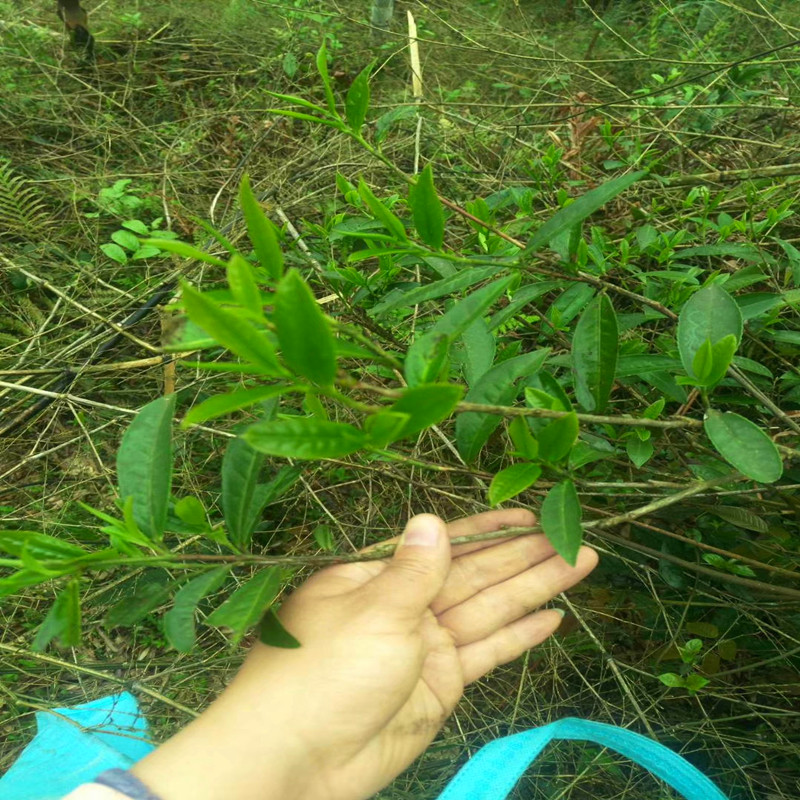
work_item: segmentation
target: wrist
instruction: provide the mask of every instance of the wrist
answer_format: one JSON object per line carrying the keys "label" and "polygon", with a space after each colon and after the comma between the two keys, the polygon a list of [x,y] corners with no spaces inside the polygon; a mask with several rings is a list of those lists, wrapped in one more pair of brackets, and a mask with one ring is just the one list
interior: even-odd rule
{"label": "wrist", "polygon": [[300,749],[289,737],[290,726],[264,712],[263,697],[250,704],[246,703],[232,685],[197,719],[132,768],[131,772],[162,800],[217,800],[223,796],[242,800],[298,800],[305,797],[305,784],[309,776]]}

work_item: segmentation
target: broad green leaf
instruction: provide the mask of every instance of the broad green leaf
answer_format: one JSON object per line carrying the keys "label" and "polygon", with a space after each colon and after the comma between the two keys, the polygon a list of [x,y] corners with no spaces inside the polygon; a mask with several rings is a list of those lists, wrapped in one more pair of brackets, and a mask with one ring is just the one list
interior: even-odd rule
{"label": "broad green leaf", "polygon": [[346,116],[349,126],[354,132],[359,133],[365,120],[370,102],[370,91],[369,80],[372,64],[362,70],[352,83],[347,93],[345,106]]}
{"label": "broad green leaf", "polygon": [[563,231],[572,229],[579,224],[638,180],[647,174],[646,171],[639,171],[612,179],[587,192],[566,207],[559,211],[538,229],[528,244],[525,250],[537,250]]}
{"label": "broad green leaf", "polygon": [[157,248],[161,251],[166,251],[191,260],[201,261],[225,269],[227,266],[226,262],[189,244],[176,240],[168,239],[149,238],[142,240],[142,245],[149,245]]}
{"label": "broad green leaf", "polygon": [[673,688],[685,688],[686,682],[684,677],[675,673],[663,673],[658,676],[659,681],[666,686]]}
{"label": "broad green leaf", "polygon": [[182,498],[174,504],[174,513],[176,517],[188,525],[199,527],[208,525],[207,512],[201,501],[195,496],[190,495]]}
{"label": "broad green leaf", "polygon": [[606,405],[614,383],[618,349],[619,334],[616,316],[612,303],[606,295],[602,294],[595,297],[585,309],[576,326],[572,344],[573,369],[575,377],[575,390],[578,401],[588,412],[602,413]]}
{"label": "broad green leaf", "polygon": [[644,464],[648,462],[654,453],[654,447],[650,439],[642,441],[637,435],[626,439],[626,451],[631,461],[637,468],[641,468]]}
{"label": "broad green leaf", "polygon": [[129,497],[133,498],[133,517],[139,529],[151,540],[160,541],[163,536],[172,481],[173,457],[171,429],[176,396],[172,394],[153,401],[142,408],[126,430],[118,450],[116,462],[119,494],[123,502]]}
{"label": "broad green leaf", "polygon": [[398,438],[401,431],[409,419],[409,414],[398,413],[388,410],[369,415],[364,422],[364,431],[367,437],[367,444],[371,447],[377,449],[383,449]]}
{"label": "broad green leaf", "polygon": [[749,510],[738,506],[716,506],[709,509],[711,513],[732,524],[742,528],[760,533],[767,533],[769,529],[769,525],[763,518]]}
{"label": "broad green leaf", "polygon": [[233,633],[233,642],[238,642],[247,631],[257,623],[274,600],[281,588],[282,580],[282,570],[278,567],[268,567],[260,571],[252,578],[238,589],[218,608],[206,618],[205,625],[229,628]]}
{"label": "broad green leaf", "polygon": [[64,647],[77,647],[81,641],[81,617],[79,587],[79,582],[76,578],[69,581],[65,588],[60,592],[45,618],[34,639],[31,648],[34,652],[42,652],[56,636]]}
{"label": "broad green leaf", "polygon": [[[267,217],[251,189],[249,178],[246,173],[241,181],[239,193],[239,201],[247,227],[249,238],[259,262],[274,281],[280,280],[283,270],[284,260],[274,225]],[[258,301],[260,307],[260,296]]]}
{"label": "broad green leaf", "polygon": [[436,381],[440,378],[449,362],[448,358],[449,354],[450,339],[446,334],[430,331],[415,339],[406,354],[404,362],[404,375],[409,386],[414,387]]}
{"label": "broad green leaf", "polygon": [[234,312],[225,309],[215,302],[184,282],[182,286],[182,300],[190,319],[223,346],[246,361],[261,367],[265,375],[284,375],[285,371],[278,362],[273,348],[266,335]]}
{"label": "broad green leaf", "polygon": [[692,369],[695,355],[708,339],[712,346],[728,335],[734,335],[737,343],[741,341],[743,326],[741,313],[734,299],[719,284],[713,284],[698,291],[686,302],[681,311],[678,324],[677,341],[683,367],[691,378],[697,378]]}
{"label": "broad green leaf", "polygon": [[19,558],[24,550],[39,560],[62,560],[66,561],[86,555],[87,551],[79,546],[58,538],[37,532],[16,530],[2,530],[0,534],[0,552],[6,553]]}
{"label": "broad green leaf", "polygon": [[168,601],[174,585],[171,581],[163,582],[163,574],[157,578],[140,580],[132,594],[125,597],[111,608],[105,616],[104,624],[107,629],[133,626],[157,608]]}
{"label": "broad green leaf", "polygon": [[264,615],[260,624],[259,638],[262,643],[268,646],[289,649],[295,649],[301,647],[301,643],[285,629],[273,608],[269,608]]}
{"label": "broad green leaf", "polygon": [[546,312],[546,316],[558,326],[567,327],[575,317],[583,311],[595,295],[595,290],[591,285],[580,282],[575,282],[559,295]]}
{"label": "broad green leaf", "polygon": [[[573,407],[571,402],[563,387],[559,382],[549,371],[541,370],[533,375],[527,383],[528,387],[542,391],[551,397],[555,402],[551,402],[550,408],[554,410],[572,411]],[[526,389],[526,399],[528,394]]]}
{"label": "broad green leaf", "polygon": [[253,268],[249,262],[239,255],[233,255],[228,263],[227,272],[227,281],[234,299],[256,318],[263,318],[263,307],[261,293],[258,287]]}
{"label": "broad green leaf", "polygon": [[617,368],[617,377],[630,377],[637,376],[648,373],[654,373],[663,372],[671,370],[680,370],[681,364],[678,360],[666,356],[656,355],[627,355],[629,356],[619,356]]}
{"label": "broad green leaf", "polygon": [[725,460],[744,475],[762,483],[773,483],[781,477],[783,470],[782,460],[774,443],[758,426],[749,420],[733,412],[720,412],[711,408],[706,414],[704,425],[705,431],[715,448]]}
{"label": "broad green leaf", "polygon": [[400,431],[396,438],[404,438],[415,434],[436,424],[449,417],[462,397],[463,391],[462,387],[454,384],[429,384],[404,390],[404,395],[390,407],[390,411],[407,415],[407,421]]}
{"label": "broad green leaf", "polygon": [[302,387],[280,384],[241,390],[213,396],[193,407],[185,416],[181,423],[181,428],[186,428],[254,405],[272,397],[277,397],[285,393]]}
{"label": "broad green leaf", "polygon": [[414,224],[420,237],[425,244],[438,251],[442,248],[444,233],[444,218],[443,207],[434,185],[432,168],[429,163],[417,178],[417,182],[409,191],[409,205],[412,211]]}
{"label": "broad green leaf", "polygon": [[316,58],[316,66],[322,80],[328,108],[332,115],[338,117],[332,86],[328,71],[326,42],[324,39],[317,53]]}
{"label": "broad green leaf", "polygon": [[[465,401],[490,405],[509,405],[516,399],[519,389],[516,382],[520,378],[529,376],[537,372],[542,366],[550,353],[550,349],[540,349],[502,362],[485,373],[467,393]],[[459,452],[466,461],[471,462],[479,455],[481,449],[492,433],[502,421],[502,416],[479,412],[466,412],[459,414],[456,420],[456,441]]]}
{"label": "broad green leaf", "polygon": [[538,464],[526,463],[518,463],[502,470],[493,477],[489,489],[489,506],[495,506],[519,494],[534,484],[541,474],[541,468]]}
{"label": "broad green leaf", "polygon": [[243,438],[255,449],[268,455],[290,458],[307,459],[339,458],[364,448],[368,442],[365,433],[348,424],[298,417],[271,421],[252,425],[243,433]]}
{"label": "broad green leaf", "polygon": [[318,385],[327,386],[333,384],[337,371],[335,340],[329,324],[310,289],[297,270],[292,269],[281,280],[276,290],[273,317],[284,361],[295,371]]}
{"label": "broad green leaf", "polygon": [[221,586],[229,572],[229,566],[222,566],[193,578],[176,593],[172,606],[165,614],[163,618],[164,633],[170,645],[180,652],[186,653],[191,651],[196,641],[196,633],[195,614],[197,606],[201,600]]}
{"label": "broad green leaf", "polygon": [[540,523],[545,534],[556,551],[570,566],[575,566],[583,535],[581,524],[582,511],[574,483],[570,480],[564,480],[551,488],[544,499],[540,511]]}
{"label": "broad green leaf", "polygon": [[393,236],[397,240],[401,242],[407,242],[407,236],[405,228],[401,220],[386,206],[377,198],[362,178],[359,182],[358,192],[364,202],[372,214]]}
{"label": "broad green leaf", "polygon": [[513,419],[508,427],[508,432],[516,450],[521,456],[531,460],[534,460],[538,458],[539,445],[538,440],[532,434],[526,418],[522,416],[518,416]]}
{"label": "broad green leaf", "polygon": [[576,412],[571,412],[559,418],[551,420],[538,434],[537,438],[539,443],[539,457],[544,460],[553,463],[560,461],[567,456],[577,440],[579,429],[579,422]]}

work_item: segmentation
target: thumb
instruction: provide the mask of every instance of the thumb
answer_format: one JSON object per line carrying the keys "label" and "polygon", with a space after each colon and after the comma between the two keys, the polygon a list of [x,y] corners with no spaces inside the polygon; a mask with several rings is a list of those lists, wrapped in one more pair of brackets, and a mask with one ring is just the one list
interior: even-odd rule
{"label": "thumb", "polygon": [[397,548],[386,569],[373,580],[370,587],[378,601],[404,616],[417,618],[428,608],[443,586],[450,567],[450,544],[445,523],[438,517],[432,514],[421,514],[413,517],[408,521]]}

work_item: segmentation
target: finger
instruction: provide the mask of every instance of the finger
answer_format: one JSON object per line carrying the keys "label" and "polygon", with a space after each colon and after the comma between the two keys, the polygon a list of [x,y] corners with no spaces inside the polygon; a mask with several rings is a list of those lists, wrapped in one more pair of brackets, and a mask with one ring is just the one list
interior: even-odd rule
{"label": "finger", "polygon": [[[525,509],[518,509],[497,510],[478,514],[456,520],[447,524],[448,535],[450,539],[463,536],[468,536],[491,532],[510,527],[535,527],[537,522],[535,514]],[[504,541],[508,541],[515,537],[509,537],[468,544],[458,545],[453,549],[453,556],[462,555],[480,549],[492,546]],[[400,535],[368,546],[358,552],[368,553],[374,549],[385,545],[399,542]]]}
{"label": "finger", "polygon": [[531,648],[539,644],[550,636],[560,625],[564,615],[559,611],[553,609],[535,612],[496,631],[488,637],[458,649],[465,685],[479,679],[497,666],[512,661]]}
{"label": "finger", "polygon": [[[451,539],[456,537],[476,535],[511,527],[534,527],[537,521],[535,514],[525,509],[516,508],[512,509],[490,511],[464,518],[448,523],[448,533]],[[454,557],[495,545],[509,539],[498,539],[454,546],[453,553]]]}
{"label": "finger", "polygon": [[553,556],[555,552],[552,546],[544,535],[523,536],[488,547],[454,558],[444,587],[432,604],[432,609],[437,615],[465,601],[474,595],[494,585],[502,583]]}
{"label": "finger", "polygon": [[457,647],[487,638],[496,631],[527,615],[581,580],[596,566],[598,559],[596,552],[587,547],[581,547],[575,567],[571,567],[559,556],[553,556],[504,582],[483,590],[469,599],[437,616],[438,622],[452,632]]}
{"label": "finger", "polygon": [[414,620],[420,618],[444,585],[450,565],[450,546],[445,523],[439,518],[431,514],[421,514],[410,519],[393,556],[386,564],[385,569],[365,586],[369,596],[365,598],[365,602],[375,602],[403,617]]}

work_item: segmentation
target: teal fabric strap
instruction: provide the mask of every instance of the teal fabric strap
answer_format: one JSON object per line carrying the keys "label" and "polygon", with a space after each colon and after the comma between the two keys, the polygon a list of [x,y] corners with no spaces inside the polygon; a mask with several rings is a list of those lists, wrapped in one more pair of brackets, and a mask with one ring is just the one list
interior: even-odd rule
{"label": "teal fabric strap", "polygon": [[547,744],[553,740],[583,740],[612,749],[644,767],[689,800],[727,800],[724,794],[703,774],[681,756],[660,743],[629,730],[610,725],[576,718],[565,718],[554,723],[493,741],[478,751],[456,775],[440,796],[438,800],[505,800],[527,768],[538,756]]}

